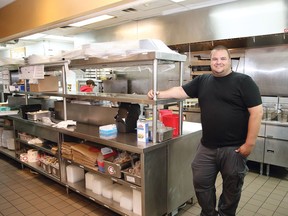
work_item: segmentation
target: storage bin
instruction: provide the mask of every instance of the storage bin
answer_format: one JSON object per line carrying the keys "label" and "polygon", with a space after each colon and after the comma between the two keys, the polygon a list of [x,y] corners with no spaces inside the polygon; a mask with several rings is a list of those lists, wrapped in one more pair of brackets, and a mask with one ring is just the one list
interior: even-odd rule
{"label": "storage bin", "polygon": [[129,192],[131,189],[125,187],[121,185],[118,185],[118,186],[114,188],[112,192],[113,194],[113,201],[120,203],[120,199],[123,194]]}
{"label": "storage bin", "polygon": [[84,170],[81,168],[77,166],[73,165],[68,165],[66,168],[67,180],[68,182],[73,183],[80,181],[84,179]]}
{"label": "storage bin", "polygon": [[113,189],[118,185],[114,184],[108,184],[110,185],[105,185],[102,189],[102,196],[106,197],[104,198],[112,199],[113,197]]}
{"label": "storage bin", "polygon": [[13,131],[11,130],[6,130],[4,129],[2,133],[2,147],[7,148],[8,146],[8,142],[7,144],[8,139],[14,138],[13,137]]}
{"label": "storage bin", "polygon": [[131,211],[133,210],[133,195],[131,191],[125,193],[124,192],[120,198],[120,207],[124,208]]}
{"label": "storage bin", "polygon": [[106,174],[119,178],[122,178],[122,174],[121,170],[126,168],[130,166],[131,166],[131,161],[130,161],[123,163],[119,164],[113,163],[111,158],[107,158],[109,159],[104,159],[104,163],[105,173]]}
{"label": "storage bin", "polygon": [[132,183],[136,185],[141,186],[141,177],[136,175],[134,175],[130,173],[129,173],[128,169],[129,171],[129,168],[122,171],[124,173],[124,177],[125,181]]}
{"label": "storage bin", "polygon": [[93,183],[93,187],[92,189],[93,193],[100,195],[102,194],[102,191],[103,187],[113,184],[112,180],[110,180],[106,178],[99,176],[98,176],[94,179]]}
{"label": "storage bin", "polygon": [[96,174],[89,172],[88,171],[85,175],[85,185],[86,189],[92,190],[93,188],[93,182],[95,179]]}
{"label": "storage bin", "polygon": [[7,140],[7,148],[10,150],[15,150],[15,142],[14,138],[10,138],[8,139]]}
{"label": "storage bin", "polygon": [[172,115],[173,114],[172,110],[164,109],[160,110],[159,111],[159,119],[162,123],[163,121],[163,116],[166,115]]}
{"label": "storage bin", "polygon": [[163,116],[163,124],[167,127],[172,127],[173,129],[173,137],[177,137],[179,134],[179,115],[177,114],[168,114]]}
{"label": "storage bin", "polygon": [[139,215],[143,214],[142,213],[142,209],[141,205],[142,207],[141,200],[141,192],[137,190],[133,189],[133,213],[135,213]]}

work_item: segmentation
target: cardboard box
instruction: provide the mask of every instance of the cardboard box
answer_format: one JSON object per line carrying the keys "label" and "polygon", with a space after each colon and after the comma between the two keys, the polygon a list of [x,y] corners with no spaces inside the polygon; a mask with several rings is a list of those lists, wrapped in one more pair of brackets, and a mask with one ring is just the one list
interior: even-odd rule
{"label": "cardboard box", "polygon": [[44,91],[51,92],[58,92],[58,77],[54,76],[45,76],[45,78],[43,79],[38,79],[38,84],[30,84],[30,92],[46,92]]}
{"label": "cardboard box", "polygon": [[138,120],[137,123],[137,141],[139,142],[148,143],[149,141],[149,121],[143,120]]}

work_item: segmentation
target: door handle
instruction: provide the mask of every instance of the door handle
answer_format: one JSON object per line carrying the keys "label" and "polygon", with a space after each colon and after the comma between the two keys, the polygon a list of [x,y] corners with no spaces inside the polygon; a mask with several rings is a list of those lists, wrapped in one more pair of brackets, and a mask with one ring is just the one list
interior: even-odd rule
{"label": "door handle", "polygon": [[274,150],[271,150],[267,149],[267,152],[274,153]]}

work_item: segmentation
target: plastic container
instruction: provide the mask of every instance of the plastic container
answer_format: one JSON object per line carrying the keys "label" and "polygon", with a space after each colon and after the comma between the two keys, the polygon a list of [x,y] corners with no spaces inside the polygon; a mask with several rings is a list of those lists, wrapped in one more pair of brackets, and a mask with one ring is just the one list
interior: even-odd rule
{"label": "plastic container", "polygon": [[133,195],[131,191],[123,193],[121,197],[120,198],[120,207],[124,208],[131,211],[133,210]]}
{"label": "plastic container", "polygon": [[93,182],[95,179],[96,174],[89,172],[88,171],[85,175],[85,185],[86,189],[92,190],[93,188]]}
{"label": "plastic container", "polygon": [[14,138],[10,138],[8,139],[7,140],[7,148],[10,150],[15,150],[15,142]]}
{"label": "plastic container", "polygon": [[135,213],[139,215],[143,214],[142,213],[141,202],[141,192],[137,190],[133,189],[133,213]]}
{"label": "plastic container", "polygon": [[113,184],[112,180],[110,180],[106,178],[99,176],[95,176],[95,179],[93,181],[93,187],[92,189],[93,193],[100,195],[102,194],[102,191],[105,186],[111,185]]}
{"label": "plastic container", "polygon": [[5,130],[5,128],[2,132],[2,147],[7,148],[8,146],[8,142],[7,144],[8,139],[9,139],[13,138],[14,134],[13,136],[13,131],[11,130]]}
{"label": "plastic container", "polygon": [[112,192],[113,194],[113,201],[120,203],[120,199],[122,195],[126,192],[128,192],[129,189],[124,187],[120,185],[119,186],[114,188]]}
{"label": "plastic container", "polygon": [[116,188],[116,185],[114,184],[107,184],[109,185],[105,185],[102,189],[102,196],[106,197],[104,198],[112,199],[113,197],[113,190],[115,186]]}
{"label": "plastic container", "polygon": [[172,110],[164,109],[160,110],[159,111],[159,119],[162,123],[163,121],[163,116],[166,115],[172,115],[173,114]]}
{"label": "plastic container", "polygon": [[99,134],[102,139],[102,137],[106,138],[104,137],[109,138],[115,138],[117,135],[117,129],[116,124],[111,124],[109,125],[100,126],[99,129]]}
{"label": "plastic container", "polygon": [[167,127],[172,127],[173,129],[173,137],[177,137],[179,134],[179,115],[177,114],[172,114],[168,115],[164,115],[163,118],[163,124]]}
{"label": "plastic container", "polygon": [[77,166],[73,165],[68,165],[66,168],[67,177],[67,181],[71,183],[74,183],[80,181],[84,179],[84,170],[81,168]]}

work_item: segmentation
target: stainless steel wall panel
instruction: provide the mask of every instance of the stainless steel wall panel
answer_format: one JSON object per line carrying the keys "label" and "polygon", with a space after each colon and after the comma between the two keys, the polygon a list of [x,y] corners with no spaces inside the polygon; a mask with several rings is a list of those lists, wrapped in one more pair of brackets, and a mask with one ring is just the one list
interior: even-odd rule
{"label": "stainless steel wall panel", "polygon": [[288,45],[281,45],[283,46],[270,47],[254,49],[247,49],[245,53],[245,73],[251,76],[255,81],[258,85],[260,89],[261,95],[274,96],[288,96],[287,86],[288,80]]}

